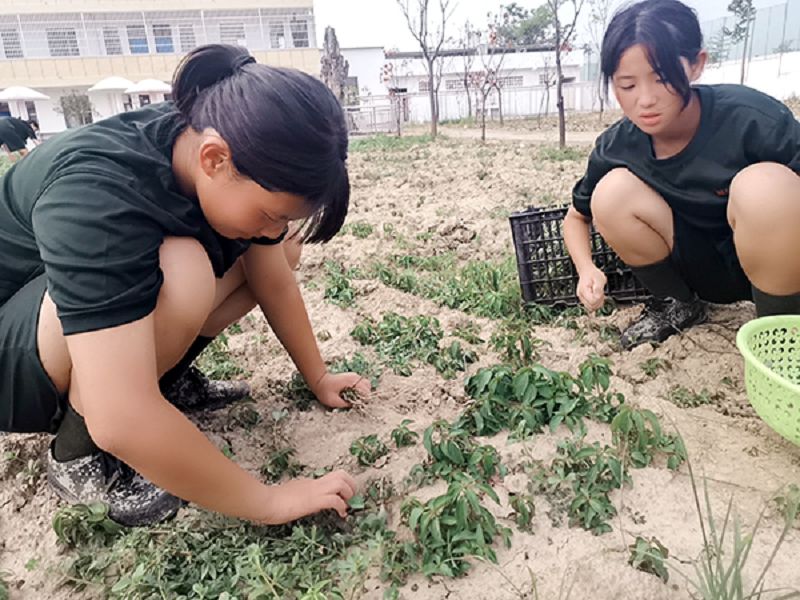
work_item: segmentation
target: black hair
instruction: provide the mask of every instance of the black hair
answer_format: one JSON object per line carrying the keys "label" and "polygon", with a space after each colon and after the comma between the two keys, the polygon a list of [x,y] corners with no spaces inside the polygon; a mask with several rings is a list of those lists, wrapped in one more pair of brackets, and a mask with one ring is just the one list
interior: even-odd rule
{"label": "black hair", "polygon": [[691,64],[695,63],[703,46],[703,37],[695,11],[678,0],[644,0],[617,11],[610,22],[603,39],[601,54],[601,65],[605,93],[608,93],[609,82],[618,67],[621,56],[630,47],[641,44],[645,47],[650,64],[663,82],[667,84],[681,96],[686,107],[691,99],[691,86],[680,60],[685,57]]}
{"label": "black hair", "polygon": [[346,165],[348,139],[343,110],[333,93],[318,79],[297,70],[257,64],[246,49],[238,46],[213,44],[196,48],[185,57],[177,69],[173,81],[173,96],[178,109],[191,127],[200,133],[207,127],[215,129],[230,147],[234,165],[239,173],[250,178],[267,190],[298,194],[315,207],[314,215],[307,222],[303,240],[310,243],[329,241],[343,225],[349,205],[350,186]]}

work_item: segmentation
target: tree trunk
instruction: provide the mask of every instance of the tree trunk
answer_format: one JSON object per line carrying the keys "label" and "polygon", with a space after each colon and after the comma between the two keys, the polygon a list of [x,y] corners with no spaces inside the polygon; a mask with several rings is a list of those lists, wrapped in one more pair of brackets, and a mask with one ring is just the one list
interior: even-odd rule
{"label": "tree trunk", "polygon": [[566,145],[565,125],[565,117],[563,93],[563,81],[561,61],[561,52],[560,27],[556,26],[556,77],[557,103],[559,119],[559,148],[563,149]]}
{"label": "tree trunk", "polygon": [[436,100],[436,91],[434,85],[434,62],[431,58],[427,59],[428,65],[428,74],[429,96],[431,112],[431,137],[436,139],[438,132],[438,112]]}
{"label": "tree trunk", "polygon": [[502,93],[500,87],[497,88],[499,113],[500,125],[503,126],[504,124],[503,110],[502,99]]}
{"label": "tree trunk", "polygon": [[468,105],[468,118],[471,119],[472,117],[472,100],[469,88],[469,84],[467,79],[465,75],[464,83],[464,87],[466,94]]}
{"label": "tree trunk", "polygon": [[486,107],[488,94],[482,93],[482,112],[481,116],[482,120],[481,125],[482,130],[481,137],[482,142],[485,143],[486,139]]}
{"label": "tree trunk", "polygon": [[741,66],[740,79],[740,84],[744,85],[745,78],[747,55],[748,46],[750,27],[749,21],[746,26],[743,49],[743,53]]}

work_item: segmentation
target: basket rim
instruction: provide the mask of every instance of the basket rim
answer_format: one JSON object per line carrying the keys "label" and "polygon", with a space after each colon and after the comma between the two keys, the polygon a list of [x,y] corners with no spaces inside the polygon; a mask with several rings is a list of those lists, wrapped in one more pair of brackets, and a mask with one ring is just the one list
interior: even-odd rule
{"label": "basket rim", "polygon": [[768,368],[760,359],[756,357],[747,345],[747,340],[755,331],[777,326],[784,325],[788,322],[800,329],[800,315],[776,315],[753,319],[742,326],[737,333],[736,344],[745,361],[745,366],[749,363],[769,379],[800,397],[800,385],[792,382]]}

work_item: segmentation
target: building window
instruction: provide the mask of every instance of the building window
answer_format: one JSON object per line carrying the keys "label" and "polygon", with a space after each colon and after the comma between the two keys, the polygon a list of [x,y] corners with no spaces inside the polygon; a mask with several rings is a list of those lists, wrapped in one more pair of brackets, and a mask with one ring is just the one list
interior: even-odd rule
{"label": "building window", "polygon": [[175,53],[171,26],[166,24],[154,24],[152,27],[152,31],[155,44],[156,53]]}
{"label": "building window", "polygon": [[11,116],[10,114],[10,110],[9,106],[7,102],[0,102],[0,116],[5,117]]}
{"label": "building window", "polygon": [[420,93],[425,92],[429,92],[430,87],[429,86],[429,81],[427,80],[420,80],[419,83],[419,91]]}
{"label": "building window", "polygon": [[500,87],[505,88],[518,88],[523,87],[524,80],[522,76],[510,76],[499,78],[498,82]]}
{"label": "building window", "polygon": [[16,29],[2,29],[0,32],[0,40],[2,43],[5,59],[14,59],[23,58],[23,51],[19,31]]}
{"label": "building window", "polygon": [[74,28],[54,28],[46,30],[46,35],[50,56],[55,57],[67,57],[80,55],[77,37],[77,33]]}
{"label": "building window", "polygon": [[117,28],[105,27],[103,30],[103,36],[106,55],[122,55],[122,45],[119,31]]}
{"label": "building window", "polygon": [[464,89],[464,82],[460,79],[446,79],[445,82],[445,91],[455,91]]}
{"label": "building window", "polygon": [[243,23],[220,23],[220,41],[222,44],[245,45],[246,41],[245,32],[245,28]]}
{"label": "building window", "polygon": [[26,112],[28,116],[28,120],[35,120],[38,124],[38,116],[35,104],[33,101],[25,101]]}
{"label": "building window", "polygon": [[282,49],[286,48],[286,41],[284,23],[282,22],[273,22],[269,24],[270,47],[274,49]]}
{"label": "building window", "polygon": [[550,72],[539,73],[539,81],[540,85],[548,86],[555,84],[555,74]]}
{"label": "building window", "polygon": [[308,21],[305,19],[300,19],[293,17],[290,23],[290,27],[293,43],[293,47],[298,48],[309,48],[309,40]]}
{"label": "building window", "polygon": [[149,53],[149,46],[144,25],[127,25],[128,44],[131,54],[145,54]]}
{"label": "building window", "polygon": [[143,107],[151,104],[151,99],[150,95],[139,95],[139,105]]}
{"label": "building window", "polygon": [[183,24],[179,26],[179,34],[180,52],[189,52],[197,46],[196,41],[194,26],[190,24]]}

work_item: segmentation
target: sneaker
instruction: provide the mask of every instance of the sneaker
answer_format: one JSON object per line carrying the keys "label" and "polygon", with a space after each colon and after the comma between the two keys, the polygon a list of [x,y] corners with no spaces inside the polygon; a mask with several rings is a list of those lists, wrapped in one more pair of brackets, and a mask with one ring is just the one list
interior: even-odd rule
{"label": "sneaker", "polygon": [[623,349],[627,350],[646,342],[660,343],[675,334],[707,320],[707,306],[705,302],[696,297],[686,303],[672,298],[663,299],[653,298],[645,302],[645,306],[639,318],[626,328],[621,335],[620,341]]}
{"label": "sneaker", "polygon": [[109,508],[109,517],[121,525],[132,527],[152,525],[173,517],[182,505],[183,501],[149,482],[123,462],[104,452],[96,452],[91,455],[63,462],[55,460],[51,446],[47,459],[47,481],[60,498],[71,504],[86,504],[99,501],[105,503]]}
{"label": "sneaker", "polygon": [[210,380],[196,367],[190,366],[182,376],[171,386],[163,392],[165,398],[178,409],[184,412],[219,409],[249,396],[250,388],[246,382],[240,381],[218,381]]}

